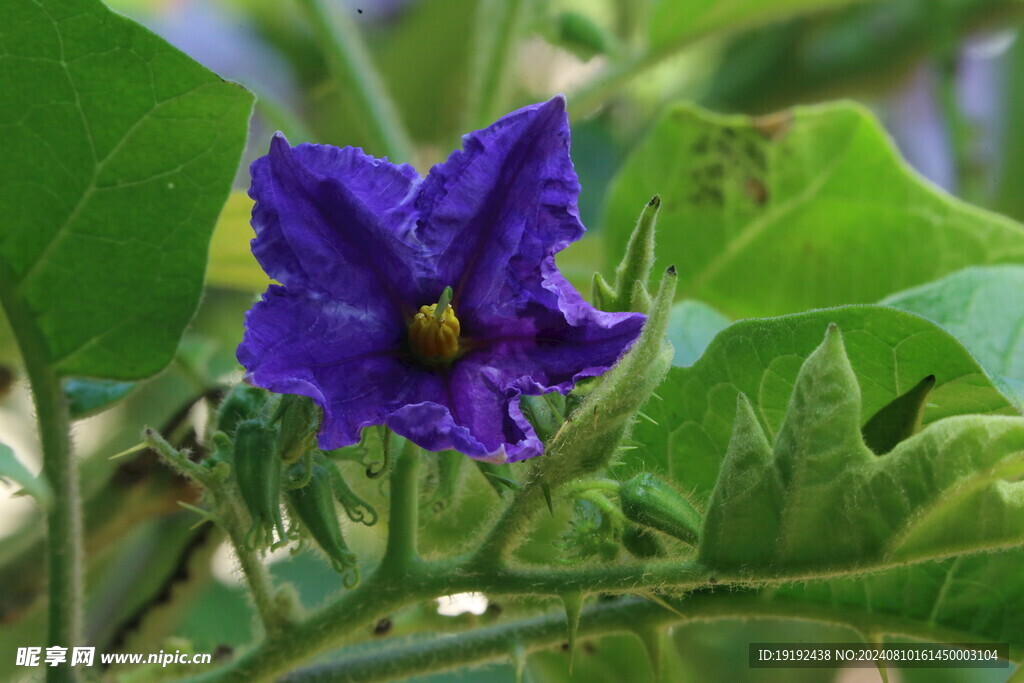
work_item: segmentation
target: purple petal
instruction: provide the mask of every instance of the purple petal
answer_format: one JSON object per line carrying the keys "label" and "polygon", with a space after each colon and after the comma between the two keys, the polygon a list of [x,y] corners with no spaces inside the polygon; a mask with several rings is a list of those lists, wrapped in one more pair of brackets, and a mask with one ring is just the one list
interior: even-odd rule
{"label": "purple petal", "polygon": [[295,293],[281,286],[272,285],[246,316],[246,333],[237,353],[239,362],[247,369],[247,381],[275,392],[309,396],[325,410],[325,422],[320,437],[322,447],[333,448],[358,442],[360,426],[381,422],[385,415],[403,402],[420,400],[419,373],[411,373],[395,353],[404,333],[404,323],[400,317],[383,315],[373,309],[349,306],[310,292]]}
{"label": "purple petal", "polygon": [[[472,457],[483,458],[493,455],[492,450],[479,441],[471,428],[465,425],[457,423],[448,406],[432,401],[406,405],[393,412],[386,420],[386,424],[396,433],[409,439],[419,446],[431,451],[437,451],[454,449]],[[436,378],[442,385],[444,380]]]}
{"label": "purple petal", "polygon": [[483,453],[498,462],[510,462],[525,459],[543,453],[543,446],[533,428],[522,413],[520,407],[520,396],[523,392],[518,387],[510,385],[508,372],[489,364],[487,354],[475,354],[476,358],[468,356],[455,365],[449,380],[450,394],[454,404],[451,409],[461,424],[466,426],[474,436],[483,442]]}
{"label": "purple petal", "polygon": [[437,286],[453,285],[455,295],[453,305],[461,320],[482,335],[487,322],[507,319],[518,306],[522,280],[532,278],[542,261],[580,237],[584,231],[578,217],[577,202],[579,183],[569,156],[569,131],[563,98],[557,97],[547,102],[523,108],[506,116],[484,130],[464,136],[464,150],[454,152],[447,161],[434,167],[422,184],[415,203],[421,215],[414,234],[433,263]]}
{"label": "purple petal", "polygon": [[415,258],[399,237],[412,224],[411,210],[402,204],[419,180],[414,169],[368,156],[358,149],[306,144],[291,148],[281,133],[272,139],[270,153],[252,163],[250,196],[256,200],[251,221],[257,235],[252,244],[253,253],[269,275],[291,289],[317,291],[345,301],[383,307],[400,302],[410,307],[414,282],[409,265]]}

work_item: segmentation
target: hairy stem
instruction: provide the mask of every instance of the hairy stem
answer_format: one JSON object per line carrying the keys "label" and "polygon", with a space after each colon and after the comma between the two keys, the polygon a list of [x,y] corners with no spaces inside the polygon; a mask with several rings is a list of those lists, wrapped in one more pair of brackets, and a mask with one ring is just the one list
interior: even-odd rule
{"label": "hairy stem", "polygon": [[[47,515],[48,627],[47,644],[70,648],[81,644],[82,614],[82,576],[83,553],[78,466],[72,451],[70,435],[70,418],[59,374],[52,366],[47,354],[49,347],[31,311],[23,305],[16,293],[14,274],[4,260],[0,257],[0,302],[14,335],[25,366],[32,391],[43,458],[43,476],[48,480],[53,496]],[[47,678],[54,681],[77,680],[77,671],[68,667],[48,667]]]}
{"label": "hairy stem", "polygon": [[223,483],[209,470],[189,459],[187,452],[176,449],[153,429],[145,429],[144,436],[146,441],[169,467],[201,484],[214,501],[215,511],[208,514],[227,533],[247,584],[262,625],[266,634],[276,633],[291,625],[291,621],[275,598],[275,590],[267,570],[254,551],[248,549],[245,540],[247,515],[225,488]]}
{"label": "hairy stem", "polygon": [[402,577],[418,562],[417,541],[419,516],[419,472],[421,456],[420,449],[410,441],[406,441],[392,468],[390,483],[390,512],[387,541],[384,557],[381,564],[381,571],[398,578]]}
{"label": "hairy stem", "polygon": [[[934,642],[978,642],[977,638],[968,634],[895,617],[800,604],[765,601],[756,595],[723,593],[716,595],[701,595],[673,602],[679,611],[672,611],[647,600],[630,598],[592,606],[582,612],[578,637],[595,637],[615,633],[625,633],[677,624],[737,618],[784,618],[843,626],[862,633],[869,625],[873,633],[903,636]],[[513,655],[513,644],[531,652],[558,646],[566,640],[565,614],[555,613],[475,630],[455,638],[443,636],[400,645],[382,642],[371,651],[296,672],[284,679],[290,683],[317,683],[321,681],[382,681],[441,672],[494,660],[506,659]]]}
{"label": "hairy stem", "polygon": [[396,162],[412,162],[413,146],[395,105],[373,64],[357,28],[346,10],[330,13],[321,0],[298,0],[330,67],[339,81],[351,87],[350,94],[355,98],[357,107],[367,114],[364,118],[383,153]]}
{"label": "hairy stem", "polygon": [[[49,589],[48,618],[48,645],[70,648],[81,643],[82,612],[81,607],[82,585],[81,567],[83,559],[82,534],[77,463],[72,452],[69,433],[70,421],[59,378],[48,366],[30,362],[26,357],[26,366],[33,394],[43,455],[43,471],[52,489],[53,501],[48,513],[47,558]],[[51,667],[47,673],[48,680],[75,680],[74,670],[64,667]]]}
{"label": "hairy stem", "polygon": [[255,552],[246,548],[244,541],[244,535],[239,524],[238,510],[231,513],[235,520],[224,520],[223,527],[227,529],[229,538],[258,614],[266,636],[272,638],[292,625],[292,619],[284,611],[281,604],[277,601],[275,588],[268,571]]}
{"label": "hairy stem", "polygon": [[344,594],[333,603],[311,615],[300,623],[267,639],[224,668],[207,673],[189,680],[195,683],[215,681],[219,683],[267,680],[292,668],[298,662],[304,661],[333,646],[339,645],[342,638],[356,628],[388,614],[407,604],[432,597],[443,588],[437,577],[419,573],[410,574],[402,584],[378,573],[373,575],[357,588]]}
{"label": "hairy stem", "polygon": [[[478,569],[471,558],[460,565],[417,563],[401,578],[380,570],[357,588],[293,626],[264,641],[225,668],[199,676],[193,681],[239,681],[264,680],[292,669],[295,665],[340,644],[354,629],[420,601],[458,592],[483,592],[491,596],[508,595],[558,596],[568,592],[591,593],[691,593],[679,604],[688,619],[746,618],[759,616],[802,619],[846,625],[862,633],[902,634],[934,641],[973,642],[978,639],[921,622],[865,612],[843,612],[831,607],[769,600],[762,594],[753,595],[745,589],[856,575],[893,567],[897,565],[862,567],[855,570],[807,572],[784,575],[748,575],[741,572],[712,572],[698,563],[672,559],[616,565],[586,565],[578,568]],[[681,621],[678,614],[653,605],[644,608],[665,614],[660,618]],[[561,612],[554,618],[559,625],[559,640],[564,639],[565,617]],[[723,590],[712,595],[692,593],[716,586]],[[474,631],[451,641],[462,642],[477,637]],[[452,667],[479,660],[453,659]],[[625,619],[628,624],[644,625],[642,620]],[[347,674],[331,680],[364,680],[346,678]]]}
{"label": "hairy stem", "polygon": [[529,529],[536,510],[545,505],[541,488],[541,482],[534,467],[531,471],[531,476],[506,507],[498,520],[492,527],[470,561],[470,565],[483,573],[503,565],[506,553],[512,548],[525,536]]}

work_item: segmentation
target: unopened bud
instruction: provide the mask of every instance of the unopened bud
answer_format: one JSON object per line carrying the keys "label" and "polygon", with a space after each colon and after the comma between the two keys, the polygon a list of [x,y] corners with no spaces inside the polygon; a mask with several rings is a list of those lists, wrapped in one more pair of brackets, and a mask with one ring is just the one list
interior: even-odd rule
{"label": "unopened bud", "polygon": [[[344,584],[348,587],[353,586],[358,580],[358,575],[355,571],[356,557],[349,549],[343,537],[334,502],[334,498],[329,471],[319,464],[311,463],[312,473],[307,484],[301,488],[286,491],[286,495],[290,505],[303,525],[309,532],[318,546],[322,549],[338,572],[345,574]],[[295,464],[292,468],[303,468],[304,464]]]}
{"label": "unopened bud", "polygon": [[624,516],[634,523],[655,529],[679,539],[691,545],[698,545],[702,520],[700,515],[690,502],[667,483],[648,473],[637,476],[622,485],[619,492],[620,503]]}

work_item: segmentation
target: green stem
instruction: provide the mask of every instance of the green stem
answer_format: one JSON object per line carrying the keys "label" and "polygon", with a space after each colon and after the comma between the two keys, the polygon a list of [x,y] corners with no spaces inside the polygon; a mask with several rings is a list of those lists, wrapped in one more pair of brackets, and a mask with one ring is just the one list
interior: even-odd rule
{"label": "green stem", "polygon": [[[603,593],[617,593],[670,588],[675,591],[693,590],[709,585],[710,571],[696,563],[676,560],[640,562],[623,565],[586,565],[571,568],[507,569],[493,569],[484,573],[468,572],[454,575],[444,584],[447,592],[481,592],[493,595],[559,595],[566,592]],[[749,583],[741,580],[732,585]]]}
{"label": "green stem", "polygon": [[398,113],[397,108],[389,95],[381,78],[372,63],[370,56],[357,28],[347,13],[343,11],[329,13],[321,0],[297,0],[304,11],[322,51],[336,78],[352,88],[351,93],[356,101],[357,109],[365,113],[364,119],[382,150],[393,162],[412,162],[414,148]]}
{"label": "green stem", "polygon": [[482,0],[477,9],[474,30],[474,43],[470,68],[468,99],[463,129],[467,131],[486,126],[505,111],[510,79],[507,72],[513,52],[527,23],[528,10],[532,0]]}
{"label": "green stem", "polygon": [[[0,302],[16,340],[24,363],[32,391],[43,458],[43,474],[49,482],[54,497],[47,513],[48,627],[47,645],[71,648],[82,643],[82,578],[83,552],[78,465],[72,450],[70,436],[70,419],[59,374],[51,365],[47,350],[49,346],[32,313],[15,294],[15,275],[5,261],[0,257]],[[69,667],[47,667],[47,679],[54,681],[77,681],[77,671]]]}
{"label": "green stem", "polygon": [[1020,73],[1024,73],[1024,40],[1019,35],[1010,48],[1004,64],[1003,87],[1005,101],[1003,107],[1002,151],[997,185],[995,191],[995,200],[990,207],[1018,220],[1024,220],[1024,194],[1020,190],[1020,178],[1024,177],[1024,128],[1017,123],[1024,119],[1024,79],[1019,78]]}
{"label": "green stem", "polygon": [[576,495],[577,499],[588,501],[595,506],[607,517],[620,527],[627,523],[627,520],[620,508],[608,500],[608,499],[602,492],[595,490],[584,491]]}
{"label": "green stem", "polygon": [[529,531],[531,521],[536,510],[545,507],[540,481],[537,475],[537,468],[533,468],[529,479],[515,495],[498,520],[489,531],[470,561],[470,565],[477,571],[487,573],[503,565],[506,555]]}
{"label": "green stem", "polygon": [[403,583],[376,573],[355,589],[345,593],[333,603],[313,614],[302,622],[267,639],[224,668],[206,673],[189,680],[194,683],[209,682],[225,683],[232,682],[247,683],[251,681],[272,679],[276,675],[292,669],[296,662],[304,661],[329,648],[338,645],[343,637],[359,626],[386,615],[407,604],[434,597],[444,588],[440,577],[417,573],[409,576]]}
{"label": "green stem", "polygon": [[981,203],[985,201],[982,175],[972,158],[972,137],[971,122],[966,116],[960,104],[957,90],[958,56],[953,47],[948,53],[940,57],[938,64],[938,99],[950,146],[955,174],[952,191],[961,198],[976,203]]}
{"label": "green stem", "polygon": [[[616,633],[636,632],[644,628],[662,628],[671,625],[727,619],[792,619],[841,626],[861,631],[868,626],[876,633],[909,637],[932,642],[979,642],[978,638],[965,633],[899,618],[861,612],[842,612],[831,607],[771,602],[751,594],[717,594],[696,596],[676,602],[682,614],[642,599],[625,599],[610,603],[594,605],[583,612],[578,631],[578,637],[596,637]],[[565,641],[565,615],[559,612],[506,624],[478,629],[455,638],[442,636],[399,645],[383,641],[370,651],[337,661],[296,672],[284,679],[290,683],[315,683],[340,680],[361,681],[389,680],[440,672],[513,656],[512,643],[529,652],[555,647]]]}
{"label": "green stem", "polygon": [[386,549],[381,564],[381,571],[389,575],[400,579],[413,569],[418,561],[417,543],[419,506],[419,472],[421,457],[420,449],[411,441],[407,441],[392,466],[390,485],[390,511]]}
{"label": "green stem", "polygon": [[146,441],[169,467],[201,484],[213,499],[216,508],[209,516],[227,533],[250,591],[255,606],[266,634],[275,634],[291,626],[292,620],[276,599],[276,592],[266,568],[253,551],[247,549],[245,541],[246,515],[213,472],[190,460],[186,452],[175,448],[153,429],[145,429],[144,436]]}
{"label": "green stem", "polygon": [[622,86],[683,48],[685,44],[675,49],[643,53],[635,57],[628,58],[617,64],[611,65],[597,73],[593,78],[567,97],[568,106],[570,117],[575,120],[585,117],[605,103],[609,99],[622,91]]}
{"label": "green stem", "polygon": [[581,479],[565,484],[563,489],[566,494],[575,496],[590,491],[599,491],[612,494],[617,495],[620,489],[620,483],[614,480],[597,478],[599,479]]}
{"label": "green stem", "polygon": [[[677,559],[633,563],[626,565],[594,565],[562,569],[481,569],[471,560],[457,568],[447,564],[420,563],[401,577],[380,569],[358,587],[302,621],[264,641],[226,667],[190,680],[209,682],[264,680],[294,668],[295,664],[341,644],[344,637],[358,627],[415,603],[451,593],[482,592],[491,595],[561,595],[567,592],[596,593],[632,593],[658,591],[687,592],[716,585],[724,590],[711,595],[692,595],[682,604],[687,618],[745,618],[756,615],[806,619],[848,625],[863,633],[920,634],[926,639],[968,643],[976,639],[962,633],[950,638],[940,627],[867,613],[856,618],[827,606],[817,607],[800,603],[788,605],[768,600],[762,594],[740,602],[728,591],[848,576],[859,576],[865,572],[890,568],[895,565],[864,568],[849,572],[794,573],[789,575],[748,575],[742,572],[711,572],[695,562],[681,562]],[[559,638],[565,639],[565,616],[558,614]],[[459,643],[477,637],[471,632],[451,640]],[[675,614],[658,607],[669,619]]]}
{"label": "green stem", "polygon": [[[59,377],[47,365],[31,362],[26,357],[26,367],[33,394],[43,455],[43,471],[53,491],[53,501],[48,513],[48,529],[47,544],[49,591],[48,616],[48,645],[70,648],[82,644],[81,635],[82,614],[81,607],[82,585],[81,569],[83,558],[79,487],[77,463],[72,452],[69,433],[70,421]],[[71,668],[54,667],[47,670],[47,680],[64,681],[77,679]]]}
{"label": "green stem", "polygon": [[254,551],[247,550],[238,523],[236,511],[234,520],[225,520],[223,527],[227,529],[230,540],[263,627],[266,638],[276,638],[278,634],[293,626],[293,621],[278,602],[276,592],[268,571]]}

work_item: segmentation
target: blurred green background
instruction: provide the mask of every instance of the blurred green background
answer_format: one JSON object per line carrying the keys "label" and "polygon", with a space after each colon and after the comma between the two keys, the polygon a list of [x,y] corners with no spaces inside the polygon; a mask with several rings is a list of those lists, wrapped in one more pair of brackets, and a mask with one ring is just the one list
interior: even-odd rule
{"label": "blurred green background", "polygon": [[[104,650],[154,651],[176,636],[198,651],[226,652],[251,638],[249,609],[217,531],[192,528],[195,517],[174,504],[192,493],[144,454],[109,461],[109,456],[137,444],[141,425],[159,426],[185,443],[201,437],[205,414],[219,387],[241,378],[233,357],[245,311],[268,282],[248,252],[247,164],[266,150],[271,132],[281,129],[293,144],[306,141],[359,146],[374,155],[392,154],[424,173],[459,144],[460,136],[517,107],[566,92],[573,124],[572,156],[582,183],[581,215],[590,233],[559,260],[581,291],[588,292],[591,273],[618,258],[604,243],[606,201],[614,176],[669,102],[688,101],[718,112],[761,115],[794,105],[844,98],[859,100],[878,116],[906,159],[931,182],[974,204],[1024,220],[1024,127],[1024,40],[1018,39],[1024,3],[1014,0],[889,0],[884,2],[713,0],[339,0],[324,3],[336,27],[360,38],[411,138],[403,160],[385,139],[310,24],[306,4],[287,0],[112,0],[111,7],[134,18],[227,79],[239,81],[259,97],[245,157],[214,238],[204,300],[171,368],[139,386],[107,387],[131,392],[116,408],[79,421],[74,435],[83,466],[89,553],[89,638]],[[850,634],[809,624],[772,622],[720,623],[675,628],[663,664],[671,681],[876,681],[874,670],[750,670],[745,665],[749,641],[844,641]],[[38,513],[27,498],[11,497],[15,487],[0,484],[0,650],[42,640],[36,547],[41,533]],[[29,396],[18,372],[14,349],[0,319],[0,434],[34,470],[39,468]],[[639,639],[620,636],[587,643],[577,651],[572,681],[647,681],[653,677]],[[495,499],[491,486],[473,469],[466,494],[433,518],[424,543],[438,552],[468,537]],[[454,631],[507,614],[536,612],[544,605],[492,605],[483,615],[437,616],[431,604],[377,627],[382,632]],[[272,556],[274,572],[298,585],[306,605],[315,605],[340,588],[337,576],[316,556]],[[962,669],[890,672],[890,681],[1005,681],[1006,672]],[[530,657],[524,680],[567,680],[566,654],[554,651]],[[548,557],[568,518],[563,514],[534,537],[522,557]],[[515,667],[507,663],[461,674],[463,680],[514,681]],[[348,525],[352,545],[366,558],[380,542],[373,529]],[[11,661],[0,661],[0,679],[17,678]]]}

